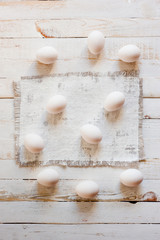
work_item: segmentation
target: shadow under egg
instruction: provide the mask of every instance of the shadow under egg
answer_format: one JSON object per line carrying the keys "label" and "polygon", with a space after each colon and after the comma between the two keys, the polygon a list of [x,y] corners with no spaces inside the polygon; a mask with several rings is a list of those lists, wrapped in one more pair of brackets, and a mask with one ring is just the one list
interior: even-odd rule
{"label": "shadow under egg", "polygon": [[47,110],[45,114],[47,115],[45,116],[46,118],[44,122],[44,125],[47,126],[48,124],[51,125],[58,125],[62,123],[64,116],[64,112],[59,113],[55,114],[48,113]]}
{"label": "shadow under egg", "polygon": [[104,114],[107,121],[111,122],[115,122],[120,120],[121,117],[122,119],[123,111],[123,106],[122,109],[117,110],[112,112],[106,112],[108,111],[104,110],[105,111]]}
{"label": "shadow under egg", "polygon": [[89,50],[87,46],[85,46],[82,51],[82,59],[83,57],[85,61],[86,60],[90,62],[90,64],[94,66],[97,62],[103,59],[104,51],[104,50],[98,54],[92,54]]}
{"label": "shadow under egg", "polygon": [[47,195],[49,197],[56,194],[58,192],[58,188],[57,184],[52,185],[54,186],[47,187],[42,185],[37,182],[37,190],[38,196],[36,196],[36,197],[40,196],[38,197],[44,197],[42,198],[46,197],[47,199]]}
{"label": "shadow under egg", "polygon": [[136,75],[138,76],[139,67],[138,62],[139,61],[131,63],[124,62],[120,60],[118,61],[118,65],[120,69],[120,71],[124,71],[125,74],[124,77],[126,76],[130,77],[128,76],[136,76]]}
{"label": "shadow under egg", "polygon": [[[82,222],[87,222],[89,217],[92,212],[94,212],[94,208],[98,205],[97,204],[96,200],[92,199],[88,199],[80,198],[79,201],[75,202],[76,207],[76,211],[77,211],[82,214],[83,218],[82,217]],[[81,202],[85,202],[81,204],[78,203]]]}
{"label": "shadow under egg", "polygon": [[24,145],[20,148],[21,155],[20,153],[20,155],[24,156],[25,161],[28,163],[29,163],[36,165],[34,166],[39,165],[39,159],[40,157],[42,152],[38,153],[32,153],[27,150]]}
{"label": "shadow under egg", "polygon": [[91,159],[94,157],[98,157],[98,155],[100,151],[101,147],[99,142],[99,144],[90,144],[86,142],[86,141],[81,138],[81,148],[86,156],[90,158],[89,159],[93,160]]}
{"label": "shadow under egg", "polygon": [[42,76],[40,75],[44,76],[42,75],[48,75],[54,72],[54,69],[56,65],[56,62],[52,64],[44,64],[37,61],[35,61],[30,65],[29,69],[29,73],[32,73],[33,76],[39,75]]}
{"label": "shadow under egg", "polygon": [[136,199],[140,197],[138,196],[141,195],[141,186],[139,185],[135,187],[130,187],[123,185],[125,184],[120,183],[120,191],[124,199],[132,201],[138,200]]}

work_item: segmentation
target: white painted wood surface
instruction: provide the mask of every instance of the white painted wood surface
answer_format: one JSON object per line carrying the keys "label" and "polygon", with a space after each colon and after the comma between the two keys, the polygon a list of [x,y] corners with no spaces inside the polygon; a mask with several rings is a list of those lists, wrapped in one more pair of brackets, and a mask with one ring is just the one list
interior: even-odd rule
{"label": "white painted wood surface", "polygon": [[[38,184],[36,180],[13,180],[15,179],[9,180],[0,180],[0,200],[13,201],[53,201],[64,202],[79,201],[83,200],[76,195],[75,190],[76,186],[81,180],[88,179],[88,177],[81,177],[81,179],[74,179],[62,180],[53,188],[46,188]],[[160,201],[160,190],[159,188],[160,180],[156,180],[156,181],[153,187],[153,180],[144,180],[141,186],[137,188],[133,188],[131,189],[127,187],[123,186],[119,183],[119,176],[117,173],[115,178],[111,179],[111,174],[109,178],[97,179],[92,175],[90,179],[94,180],[98,183],[100,187],[100,191],[96,198],[91,200],[94,202],[97,201],[103,201],[107,202],[114,201],[153,201]]]}
{"label": "white painted wood surface", "polygon": [[[55,238],[56,240],[67,239],[102,240],[100,239],[126,240],[130,239],[159,240],[160,236],[159,224],[160,220],[159,204],[160,198],[159,182],[160,178],[160,79],[160,35],[159,31],[160,17],[160,4],[158,0],[119,0],[115,1],[105,0],[92,0],[30,1],[11,1],[0,1],[0,42],[1,56],[0,63],[1,67],[0,82],[0,192],[0,240],[47,239]],[[146,159],[135,166],[141,170],[144,176],[144,182],[137,188],[130,189],[119,184],[119,175],[125,168],[67,168],[55,167],[60,174],[61,179],[56,188],[50,189],[37,185],[36,176],[43,167],[31,168],[32,167],[22,168],[14,161],[14,104],[12,82],[20,80],[22,76],[48,75],[60,72],[89,71],[108,71],[112,73],[119,70],[139,70],[139,77],[143,78],[143,104],[144,108],[143,117],[143,128],[144,148]],[[75,194],[74,189],[78,181],[90,178],[100,183],[100,192],[94,202],[82,201]],[[98,60],[86,50],[86,38],[89,32],[95,29],[102,31],[106,37],[106,47]],[[117,57],[118,48],[128,43],[137,44],[142,50],[141,60],[135,64],[128,64],[120,62]],[[51,67],[36,63],[35,54],[37,49],[47,44],[54,45],[59,51],[58,61]],[[138,202],[133,205],[128,201]]]}
{"label": "white painted wood surface", "polygon": [[149,240],[151,239],[158,240],[160,232],[159,225],[155,224],[102,224],[98,224],[74,225],[68,225],[38,224],[7,224],[3,225],[0,225],[0,231],[1,233],[0,240],[3,240],[5,235],[5,239],[13,239],[38,240],[36,239],[43,240],[50,240],[52,235],[56,239],[60,240],[64,240],[65,235],[65,240],[69,240],[74,239],[80,240],[84,239],[91,240],[105,240],[103,239],[111,240],[115,239],[122,240],[126,240],[131,239],[129,240],[142,239]]}
{"label": "white painted wood surface", "polygon": [[[102,32],[107,37],[145,37],[156,37],[160,36],[158,25],[160,24],[160,18],[153,19],[155,18],[116,18],[112,19],[105,16],[105,18],[90,18],[92,19],[86,18],[82,18],[84,19],[78,18],[72,19],[68,18],[66,19],[32,20],[5,20],[2,22],[0,22],[0,38],[39,38],[43,37],[52,38],[56,37],[61,38],[70,38],[87,37],[89,32],[96,29]],[[30,33],[28,36],[28,32]]]}
{"label": "white painted wood surface", "polygon": [[0,213],[1,211],[0,220],[1,223],[36,223],[65,224],[104,224],[102,223],[108,224],[117,223],[121,224],[123,223],[127,224],[132,223],[146,224],[152,223],[156,224],[160,222],[160,203],[158,202],[154,204],[150,202],[141,202],[134,204],[127,202],[40,202],[36,201],[30,202],[1,202],[0,207]]}

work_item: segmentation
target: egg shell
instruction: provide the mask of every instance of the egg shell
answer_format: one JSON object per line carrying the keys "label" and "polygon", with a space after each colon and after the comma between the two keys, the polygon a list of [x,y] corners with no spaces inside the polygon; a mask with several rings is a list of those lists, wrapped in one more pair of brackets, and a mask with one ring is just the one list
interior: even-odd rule
{"label": "egg shell", "polygon": [[40,63],[47,64],[53,64],[54,62],[57,58],[58,54],[56,49],[50,46],[46,46],[41,48],[37,51],[36,58]]}
{"label": "egg shell", "polygon": [[107,97],[105,101],[104,108],[109,112],[115,111],[120,109],[123,105],[125,101],[125,97],[123,93],[118,91],[113,91],[115,92],[111,92]]}
{"label": "egg shell", "polygon": [[55,185],[59,180],[59,175],[57,171],[51,168],[47,168],[43,170],[38,174],[37,179],[38,183],[46,187],[51,187]]}
{"label": "egg shell", "polygon": [[93,198],[97,195],[99,191],[99,187],[97,183],[93,181],[89,180],[87,180],[80,182],[76,187],[76,192],[80,197],[85,198]]}
{"label": "egg shell", "polygon": [[98,144],[102,139],[102,134],[100,130],[97,126],[90,124],[85,124],[87,125],[83,125],[80,131],[81,132],[81,136],[87,143],[92,144]]}
{"label": "egg shell", "polygon": [[130,62],[134,62],[138,60],[140,56],[140,50],[136,45],[132,45],[130,44],[128,45],[127,45],[123,47],[119,50],[118,55],[121,60],[125,62],[132,63]]}
{"label": "egg shell", "polygon": [[52,97],[48,102],[46,108],[48,112],[52,114],[56,114],[61,112],[64,111],[65,107],[66,109],[67,102],[66,98],[64,96],[60,95],[56,95]]}
{"label": "egg shell", "polygon": [[24,139],[24,145],[29,152],[34,153],[38,153],[42,151],[44,147],[44,142],[41,136],[38,135],[34,133],[29,133],[31,134],[27,134]]}
{"label": "egg shell", "polygon": [[135,169],[128,169],[123,172],[122,173],[120,176],[120,182],[126,186],[131,187],[135,187],[139,185],[143,180],[143,176],[141,172],[139,170]]}
{"label": "egg shell", "polygon": [[90,33],[88,37],[88,48],[91,53],[95,55],[99,54],[103,49],[105,44],[105,39],[103,35],[100,31],[94,31]]}

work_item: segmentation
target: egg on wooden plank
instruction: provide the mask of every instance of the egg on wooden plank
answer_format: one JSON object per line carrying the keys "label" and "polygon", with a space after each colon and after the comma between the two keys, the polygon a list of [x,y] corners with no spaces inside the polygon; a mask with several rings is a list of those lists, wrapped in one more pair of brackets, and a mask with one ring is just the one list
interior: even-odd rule
{"label": "egg on wooden plank", "polygon": [[37,179],[38,183],[46,187],[51,187],[55,185],[59,180],[59,175],[57,171],[50,167],[48,168],[46,168],[39,173],[37,177]]}
{"label": "egg on wooden plank", "polygon": [[99,191],[99,187],[97,183],[93,181],[89,180],[87,180],[80,182],[76,187],[76,191],[77,195],[78,195],[83,198],[93,198],[97,195]]}
{"label": "egg on wooden plank", "polygon": [[99,31],[93,31],[89,34],[88,39],[88,48],[91,53],[95,55],[99,54],[103,49],[105,44],[105,39],[103,34]]}
{"label": "egg on wooden plank", "polygon": [[115,92],[111,92],[107,97],[104,104],[104,108],[109,112],[112,112],[120,109],[123,105],[125,101],[125,97],[123,93],[119,91],[113,91]]}
{"label": "egg on wooden plank", "polygon": [[81,128],[80,133],[81,131],[81,136],[87,143],[92,144],[98,144],[102,139],[102,135],[101,131],[97,126],[90,124],[85,124],[87,125],[83,125]]}
{"label": "egg on wooden plank", "polygon": [[46,46],[41,48],[37,51],[36,57],[37,61],[41,62],[39,63],[48,64],[53,64],[57,58],[58,54],[56,49],[50,46]]}
{"label": "egg on wooden plank", "polygon": [[143,176],[141,172],[139,170],[135,169],[129,169],[125,170],[125,171],[121,173],[120,178],[120,182],[126,186],[131,187],[135,187],[139,185],[143,180]]}
{"label": "egg on wooden plank", "polygon": [[125,62],[132,63],[130,62],[134,62],[138,60],[140,56],[140,49],[135,45],[130,44],[128,45],[127,45],[123,47],[119,50],[118,55],[121,60]]}
{"label": "egg on wooden plank", "polygon": [[46,108],[48,112],[52,114],[56,114],[64,111],[65,107],[66,109],[67,102],[66,98],[62,95],[56,95],[51,98],[50,99],[47,104]]}
{"label": "egg on wooden plank", "polygon": [[42,138],[42,137],[37,134],[33,133],[29,133],[31,134],[27,134],[24,138],[24,145],[27,150],[32,153],[39,153],[43,150],[44,146],[44,142]]}

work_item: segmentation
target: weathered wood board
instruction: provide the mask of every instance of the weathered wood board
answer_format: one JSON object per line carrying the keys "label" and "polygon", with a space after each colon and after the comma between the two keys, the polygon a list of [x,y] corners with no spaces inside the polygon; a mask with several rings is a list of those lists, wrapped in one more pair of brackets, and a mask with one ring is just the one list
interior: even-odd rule
{"label": "weathered wood board", "polygon": [[24,239],[27,240],[38,240],[36,239],[43,240],[50,240],[51,236],[53,236],[59,240],[63,240],[65,235],[65,240],[75,239],[79,240],[83,239],[92,240],[103,240],[107,238],[107,240],[111,240],[115,239],[122,240],[128,240],[143,239],[148,240],[152,239],[157,240],[159,239],[160,232],[159,225],[155,224],[94,224],[80,225],[82,224],[76,225],[71,225],[67,224],[67,225],[38,224],[7,224],[3,225],[0,225],[0,230],[1,234],[0,238],[1,240],[6,239],[10,239],[14,236],[15,239],[20,240]]}
{"label": "weathered wood board", "polygon": [[[65,224],[102,224],[121,223],[127,223],[125,224],[134,223],[143,223],[147,224],[152,223],[160,223],[160,203],[158,202],[152,204],[151,202],[139,202],[135,204],[124,202],[40,202],[36,201],[30,202],[4,202],[6,201],[0,203],[0,213],[1,211],[0,220],[1,223],[36,223]],[[150,209],[150,211],[147,210]]]}

